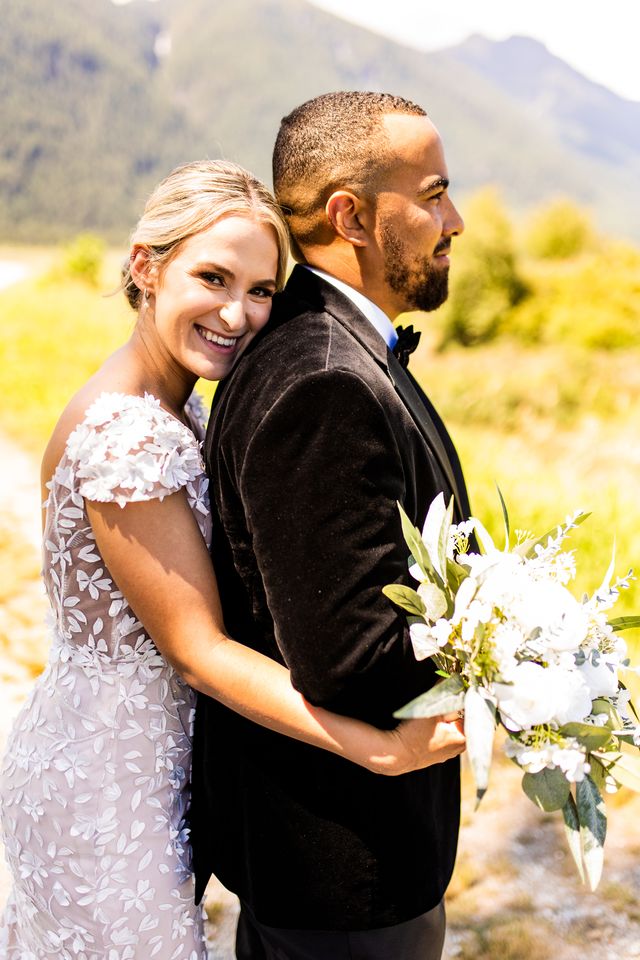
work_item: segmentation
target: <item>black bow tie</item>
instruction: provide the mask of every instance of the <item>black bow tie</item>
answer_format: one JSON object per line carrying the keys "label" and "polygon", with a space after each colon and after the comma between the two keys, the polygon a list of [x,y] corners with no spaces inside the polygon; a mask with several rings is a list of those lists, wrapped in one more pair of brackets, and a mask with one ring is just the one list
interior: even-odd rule
{"label": "black bow tie", "polygon": [[395,328],[398,335],[398,339],[392,350],[402,366],[407,368],[410,354],[417,348],[421,336],[421,332],[414,332],[413,325],[406,327],[399,326]]}

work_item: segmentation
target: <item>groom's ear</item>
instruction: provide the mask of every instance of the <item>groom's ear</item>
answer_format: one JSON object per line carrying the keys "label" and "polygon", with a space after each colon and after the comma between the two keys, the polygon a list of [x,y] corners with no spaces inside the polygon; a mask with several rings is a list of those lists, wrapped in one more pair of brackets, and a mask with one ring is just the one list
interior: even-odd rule
{"label": "groom's ear", "polygon": [[362,247],[367,246],[369,239],[366,224],[365,204],[358,196],[349,191],[341,190],[333,193],[329,198],[325,207],[326,215],[337,236],[356,247]]}

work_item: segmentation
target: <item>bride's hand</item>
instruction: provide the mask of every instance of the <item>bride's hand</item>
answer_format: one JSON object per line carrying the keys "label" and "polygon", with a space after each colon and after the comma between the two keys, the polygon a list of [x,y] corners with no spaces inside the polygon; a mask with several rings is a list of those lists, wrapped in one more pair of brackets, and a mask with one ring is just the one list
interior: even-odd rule
{"label": "bride's hand", "polygon": [[397,727],[389,731],[380,731],[384,739],[380,754],[371,757],[370,769],[374,772],[389,775],[397,775],[409,772],[448,760],[462,753],[466,747],[464,732],[464,721],[458,713],[426,719],[414,719],[402,721]]}

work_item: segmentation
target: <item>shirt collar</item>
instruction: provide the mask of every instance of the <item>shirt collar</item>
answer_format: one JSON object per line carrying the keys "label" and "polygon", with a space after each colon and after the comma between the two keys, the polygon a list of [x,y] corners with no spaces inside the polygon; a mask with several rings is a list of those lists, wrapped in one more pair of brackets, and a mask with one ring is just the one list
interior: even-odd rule
{"label": "shirt collar", "polygon": [[398,339],[396,331],[387,315],[375,304],[361,293],[349,285],[320,269],[306,265],[302,265],[307,269],[331,284],[350,300],[370,322],[386,343],[389,349],[393,349]]}

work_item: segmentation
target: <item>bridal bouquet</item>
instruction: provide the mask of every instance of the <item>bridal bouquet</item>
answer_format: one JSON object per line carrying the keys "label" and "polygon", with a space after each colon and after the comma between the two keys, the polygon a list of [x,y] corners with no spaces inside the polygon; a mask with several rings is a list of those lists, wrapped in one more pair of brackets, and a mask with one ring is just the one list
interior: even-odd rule
{"label": "bridal bouquet", "polygon": [[[581,876],[595,890],[601,875],[607,817],[602,794],[615,791],[623,784],[640,791],[640,726],[619,672],[630,667],[621,630],[640,625],[640,617],[606,617],[622,589],[628,587],[633,572],[614,580],[613,559],[600,588],[578,601],[565,586],[575,575],[574,554],[561,549],[568,533],[589,515],[579,512],[539,539],[518,531],[512,536],[506,507],[500,495],[505,525],[505,548],[499,550],[477,518],[452,525],[452,502],[447,509],[442,493],[432,503],[421,535],[401,509],[403,532],[410,551],[410,573],[418,584],[416,590],[396,584],[383,588],[386,595],[408,613],[413,650],[418,659],[433,657],[442,681],[397,712],[398,717],[428,717],[464,710],[467,747],[479,803],[488,786],[494,736],[498,723],[506,729],[505,753],[524,770],[523,790],[544,811],[562,811],[569,844]],[[479,552],[469,550],[474,540]]]}

